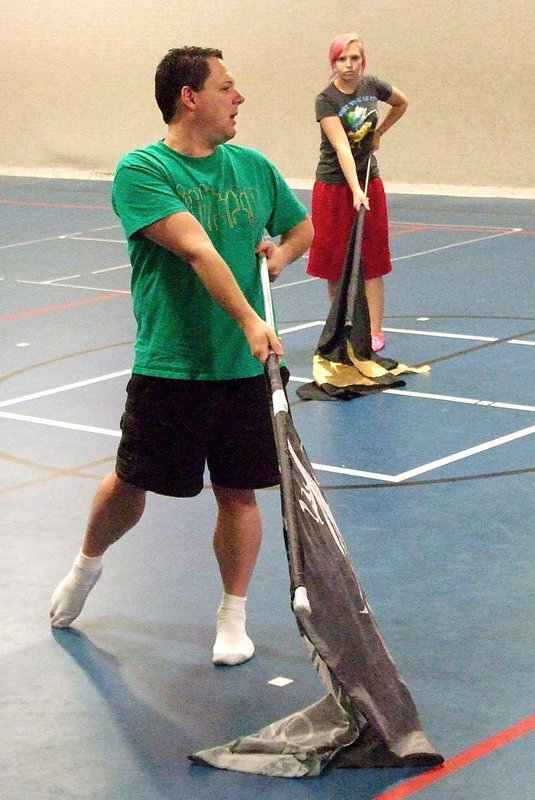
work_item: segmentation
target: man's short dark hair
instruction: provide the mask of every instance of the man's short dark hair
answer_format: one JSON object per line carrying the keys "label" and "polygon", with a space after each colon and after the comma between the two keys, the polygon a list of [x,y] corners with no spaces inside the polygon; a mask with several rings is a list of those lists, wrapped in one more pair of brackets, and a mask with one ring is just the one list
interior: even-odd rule
{"label": "man's short dark hair", "polygon": [[165,123],[169,123],[175,114],[177,99],[183,87],[187,86],[196,91],[201,90],[210,72],[210,68],[207,59],[211,57],[222,59],[222,53],[219,49],[191,46],[171,49],[163,58],[158,65],[155,76],[155,97]]}

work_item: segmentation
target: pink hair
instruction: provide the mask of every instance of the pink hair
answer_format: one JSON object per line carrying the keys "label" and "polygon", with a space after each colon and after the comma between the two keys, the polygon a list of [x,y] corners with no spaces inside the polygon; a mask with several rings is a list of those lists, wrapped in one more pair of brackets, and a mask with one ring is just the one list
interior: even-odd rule
{"label": "pink hair", "polygon": [[350,32],[346,32],[338,35],[334,38],[330,46],[328,57],[333,76],[335,72],[335,63],[344,49],[346,48],[349,43],[354,41],[359,44],[363,54],[364,52],[364,46],[362,41],[358,34]]}

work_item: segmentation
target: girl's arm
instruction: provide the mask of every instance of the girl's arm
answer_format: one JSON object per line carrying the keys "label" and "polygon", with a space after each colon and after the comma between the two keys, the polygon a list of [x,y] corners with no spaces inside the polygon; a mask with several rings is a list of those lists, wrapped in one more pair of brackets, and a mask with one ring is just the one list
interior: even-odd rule
{"label": "girl's arm", "polygon": [[321,119],[320,124],[322,129],[329,140],[336,153],[341,168],[345,178],[353,194],[353,206],[357,211],[362,204],[369,210],[368,200],[361,188],[358,179],[356,166],[347,135],[340,120],[337,116],[331,116]]}
{"label": "girl's arm", "polygon": [[373,139],[373,152],[379,149],[381,137],[388,130],[402,117],[406,110],[408,105],[408,97],[396,87],[392,87],[392,92],[389,98],[385,101],[390,107],[386,115],[374,132]]}

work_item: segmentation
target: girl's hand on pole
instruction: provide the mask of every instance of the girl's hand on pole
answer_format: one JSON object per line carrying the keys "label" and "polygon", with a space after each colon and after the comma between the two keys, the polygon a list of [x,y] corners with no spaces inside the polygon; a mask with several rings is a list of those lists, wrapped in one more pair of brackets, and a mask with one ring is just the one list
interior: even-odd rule
{"label": "girl's hand on pole", "polygon": [[369,200],[365,194],[360,187],[354,190],[353,195],[353,206],[358,212],[362,204],[368,211],[369,209]]}

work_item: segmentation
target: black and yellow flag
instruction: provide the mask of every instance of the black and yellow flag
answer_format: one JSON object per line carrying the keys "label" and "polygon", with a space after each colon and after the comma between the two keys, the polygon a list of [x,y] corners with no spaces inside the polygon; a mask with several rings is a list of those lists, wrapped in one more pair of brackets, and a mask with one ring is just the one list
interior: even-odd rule
{"label": "black and yellow flag", "polygon": [[410,373],[424,373],[430,370],[428,365],[410,366],[376,355],[372,350],[370,323],[360,259],[362,232],[365,209],[362,205],[355,220],[346,255],[344,268],[337,295],[332,304],[313,359],[313,382],[299,387],[296,394],[303,400],[349,400],[357,396],[406,385],[399,376]]}

